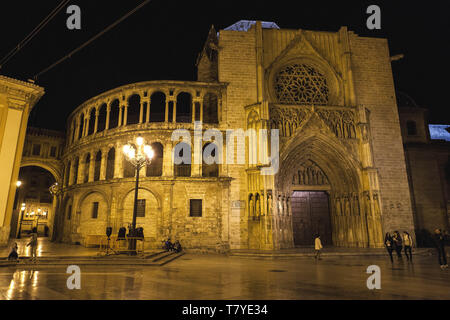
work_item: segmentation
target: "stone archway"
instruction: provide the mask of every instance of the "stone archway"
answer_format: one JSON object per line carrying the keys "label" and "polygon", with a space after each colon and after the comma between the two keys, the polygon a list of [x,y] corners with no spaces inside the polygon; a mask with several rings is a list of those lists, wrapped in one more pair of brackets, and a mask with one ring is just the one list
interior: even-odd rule
{"label": "stone archway", "polygon": [[[331,224],[331,236],[333,245],[349,247],[365,247],[369,246],[368,231],[368,225],[364,208],[364,198],[361,169],[359,163],[348,149],[343,146],[340,141],[333,136],[318,132],[297,134],[286,144],[280,158],[280,170],[275,180],[276,191],[288,197],[292,197],[294,191],[311,191],[316,192],[327,191],[329,195],[329,209]],[[293,229],[295,222],[292,217],[293,212],[291,207],[291,229],[287,231],[294,233]]]}
{"label": "stone archway", "polygon": [[[159,241],[162,233],[161,227],[163,224],[161,210],[161,203],[160,196],[151,190],[145,187],[139,187],[138,194],[138,201],[140,201],[138,208],[138,215],[136,221],[136,226],[144,228],[144,235],[146,242],[151,247],[155,247],[159,245]],[[132,221],[134,205],[134,189],[131,189],[123,195],[119,201],[117,216],[114,219],[114,229],[117,229],[121,227],[127,227]]]}

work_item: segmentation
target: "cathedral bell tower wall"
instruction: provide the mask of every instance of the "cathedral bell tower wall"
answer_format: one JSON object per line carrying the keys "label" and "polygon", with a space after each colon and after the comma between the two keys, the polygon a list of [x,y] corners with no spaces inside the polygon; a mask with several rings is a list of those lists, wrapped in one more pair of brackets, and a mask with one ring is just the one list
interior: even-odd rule
{"label": "cathedral bell tower wall", "polygon": [[[219,82],[229,83],[227,90],[226,120],[229,130],[240,129],[246,130],[246,112],[244,107],[253,104],[257,102],[257,77],[256,34],[254,26],[246,32],[236,31],[227,31],[221,30],[219,33],[219,57],[218,61],[219,77]],[[247,196],[246,175],[246,164],[234,165],[228,165],[228,171],[229,175],[232,179],[230,187],[230,196],[229,223],[230,249],[246,248],[248,244],[248,233],[246,200]],[[243,150],[242,145],[239,149]]]}
{"label": "cathedral bell tower wall", "polygon": [[373,160],[373,167],[377,169],[381,196],[383,232],[391,232],[397,230],[401,232],[405,230],[413,234],[414,229],[411,205],[401,133],[389,52],[387,39],[360,37],[349,31],[349,51],[343,54],[350,54],[352,71],[354,82],[356,101],[357,105],[368,109],[370,115],[368,120],[370,125]]}

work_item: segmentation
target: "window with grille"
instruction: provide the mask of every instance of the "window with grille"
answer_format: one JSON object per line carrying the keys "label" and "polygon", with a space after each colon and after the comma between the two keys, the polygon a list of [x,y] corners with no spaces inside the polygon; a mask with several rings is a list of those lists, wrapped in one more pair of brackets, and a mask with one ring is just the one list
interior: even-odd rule
{"label": "window with grille", "polygon": [[329,98],[329,90],[325,76],[313,67],[305,64],[294,64],[285,67],[279,71],[275,78],[275,91],[277,98],[280,103],[291,104],[311,104],[324,105],[328,104]]}
{"label": "window with grille", "polygon": [[202,215],[202,200],[200,199],[190,199],[190,216],[193,217],[201,217]]}
{"label": "window with grille", "polygon": [[39,144],[35,144],[33,145],[32,154],[34,156],[38,156],[40,155],[41,145]]}
{"label": "window with grille", "polygon": [[99,203],[97,202],[93,202],[92,217],[93,219],[97,219],[98,217],[98,213]]}
{"label": "window with grille", "polygon": [[137,217],[145,217],[145,210],[146,200],[144,199],[138,199],[137,202]]}

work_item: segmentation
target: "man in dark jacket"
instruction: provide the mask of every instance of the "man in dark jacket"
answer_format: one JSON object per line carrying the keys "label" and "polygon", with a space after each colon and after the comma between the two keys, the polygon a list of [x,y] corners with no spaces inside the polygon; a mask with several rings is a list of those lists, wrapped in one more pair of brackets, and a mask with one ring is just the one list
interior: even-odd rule
{"label": "man in dark jacket", "polygon": [[402,257],[401,253],[403,248],[401,235],[400,235],[399,231],[394,231],[393,240],[393,246],[396,252],[399,259],[403,258]]}
{"label": "man in dark jacket", "polygon": [[445,249],[445,238],[443,234],[440,229],[436,229],[434,237],[437,250],[438,250],[438,254],[439,262],[441,269],[449,268],[448,267]]}

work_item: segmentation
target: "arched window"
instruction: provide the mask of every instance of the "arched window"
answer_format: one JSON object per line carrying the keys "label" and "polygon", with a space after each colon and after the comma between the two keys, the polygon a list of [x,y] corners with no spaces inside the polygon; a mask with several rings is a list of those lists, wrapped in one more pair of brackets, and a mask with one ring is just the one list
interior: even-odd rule
{"label": "arched window", "polygon": [[89,122],[88,125],[88,135],[90,135],[94,133],[95,126],[96,110],[95,108],[92,108],[90,112]]}
{"label": "arched window", "polygon": [[73,122],[72,128],[73,132],[72,130],[72,135],[71,142],[73,143],[75,140],[75,136],[77,124],[75,120]]}
{"label": "arched window", "polygon": [[126,178],[135,177],[135,168],[131,162],[129,161],[125,155],[123,155],[122,164],[123,162],[123,177]]}
{"label": "arched window", "polygon": [[106,103],[105,103],[101,105],[99,109],[98,121],[97,132],[101,132],[105,130],[106,125],[107,107]]}
{"label": "arched window", "polygon": [[67,187],[69,185],[70,171],[71,166],[71,162],[70,161],[67,163],[66,170],[65,183],[63,184]]}
{"label": "arched window", "polygon": [[151,95],[150,102],[151,100],[150,107],[150,122],[164,122],[165,120],[165,115],[166,97],[164,93],[162,92],[155,92]]}
{"label": "arched window", "polygon": [[407,134],[410,135],[417,135],[417,128],[416,123],[417,122],[409,120],[411,121],[407,121],[406,126],[407,124]]}
{"label": "arched window", "polygon": [[185,92],[181,92],[183,93],[178,94],[177,98],[176,113],[176,122],[184,123],[188,123],[192,122],[192,98],[190,94]]}
{"label": "arched window", "polygon": [[[174,162],[174,174],[175,176],[184,177],[190,177],[191,175],[191,148],[189,144],[182,142],[176,145],[173,152],[174,152],[174,158],[178,158],[179,159],[179,163]],[[176,161],[176,159],[173,160]]]}
{"label": "arched window", "polygon": [[110,104],[110,110],[109,125],[109,129],[112,129],[117,127],[118,126],[119,114],[119,101],[120,100],[116,99]]}
{"label": "arched window", "polygon": [[313,67],[305,64],[294,64],[282,68],[275,77],[275,91],[277,98],[280,103],[291,104],[309,104],[324,105],[328,104],[329,98],[329,90],[325,76]]}
{"label": "arched window", "polygon": [[115,156],[115,149],[113,148],[111,148],[108,153],[107,158],[106,176],[106,180],[109,180],[114,178],[114,174]]}
{"label": "arched window", "polygon": [[210,123],[214,124],[218,123],[218,99],[216,95],[212,93],[208,93],[204,96],[203,103],[203,122],[206,123]]}
{"label": "arched window", "polygon": [[78,139],[81,139],[83,135],[84,121],[84,116],[83,112],[80,116],[79,126]]}
{"label": "arched window", "polygon": [[162,174],[163,162],[163,147],[161,143],[152,143],[151,146],[154,152],[154,156],[152,160],[150,165],[146,167],[146,176],[150,177],[151,176],[161,176]]}
{"label": "arched window", "polygon": [[205,177],[218,177],[219,175],[219,168],[217,163],[211,163],[213,159],[206,159],[205,156],[208,157],[214,157],[216,156],[216,152],[218,152],[217,147],[217,145],[213,143],[206,143],[203,148],[202,157],[202,176]]}
{"label": "arched window", "polygon": [[94,181],[99,181],[100,179],[101,161],[102,156],[102,152],[100,151],[98,151],[95,158],[94,176]]}
{"label": "arched window", "polygon": [[75,160],[74,165],[74,177],[73,184],[77,184],[78,182],[78,174],[79,162],[80,160],[78,156]]}
{"label": "arched window", "polygon": [[89,170],[90,166],[91,156],[92,155],[88,154],[85,159],[84,169],[83,176],[83,182],[86,183],[89,181]]}
{"label": "arched window", "polygon": [[128,125],[138,124],[139,123],[140,111],[140,96],[137,94],[133,94],[135,95],[130,96],[128,100],[127,126]]}

